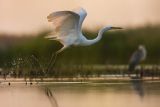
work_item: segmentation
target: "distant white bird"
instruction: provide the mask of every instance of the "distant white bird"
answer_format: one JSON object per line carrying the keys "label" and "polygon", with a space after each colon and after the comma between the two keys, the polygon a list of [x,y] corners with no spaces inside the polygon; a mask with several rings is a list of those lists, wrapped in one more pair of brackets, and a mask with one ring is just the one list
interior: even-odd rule
{"label": "distant white bird", "polygon": [[58,53],[62,51],[68,47],[72,45],[76,45],[85,46],[91,45],[97,42],[101,39],[104,32],[113,29],[121,29],[120,27],[116,27],[108,26],[101,29],[100,30],[97,37],[96,38],[92,40],[88,40],[82,33],[81,29],[83,20],[84,20],[87,14],[85,10],[83,8],[79,8],[79,9],[72,11],[59,11],[51,13],[47,18],[48,18],[48,21],[53,23],[54,27],[54,29],[51,35],[44,37],[47,38],[50,40],[56,40],[63,44],[63,48],[56,52]]}
{"label": "distant white bird", "polygon": [[146,49],[143,45],[139,45],[138,49],[133,53],[130,59],[129,64],[129,71],[132,72],[138,64],[142,61],[146,59],[147,53]]}

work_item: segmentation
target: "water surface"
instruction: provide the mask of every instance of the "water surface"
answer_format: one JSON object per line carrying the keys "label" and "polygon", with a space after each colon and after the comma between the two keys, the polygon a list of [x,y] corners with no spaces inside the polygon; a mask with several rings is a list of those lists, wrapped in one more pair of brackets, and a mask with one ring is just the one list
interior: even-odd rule
{"label": "water surface", "polygon": [[[111,107],[159,107],[160,101],[159,103],[160,95],[160,83],[158,82],[149,82],[145,83],[141,81],[132,81],[134,82],[124,83],[58,83],[34,85],[30,86],[25,86],[25,84],[13,84],[10,86],[4,85],[0,86],[0,106],[5,107],[58,107]],[[46,89],[50,91],[51,91],[53,96],[48,95],[48,91],[46,91]]]}

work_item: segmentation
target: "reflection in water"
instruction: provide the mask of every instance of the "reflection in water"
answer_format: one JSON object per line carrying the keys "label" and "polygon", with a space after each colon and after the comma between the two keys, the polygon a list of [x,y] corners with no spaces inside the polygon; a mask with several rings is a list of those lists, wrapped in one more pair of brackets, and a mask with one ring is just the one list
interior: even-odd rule
{"label": "reflection in water", "polygon": [[[10,86],[6,85],[0,85],[0,107],[159,107],[160,91],[160,83],[151,83],[139,81],[134,81],[134,78],[131,83],[125,82],[127,83],[100,83],[102,84],[96,83],[78,83],[80,84],[62,83],[46,84],[35,86],[34,84],[31,86],[27,86],[18,84],[14,84]],[[143,98],[143,100],[140,99]],[[136,89],[136,94],[135,92]]]}
{"label": "reflection in water", "polygon": [[19,86],[20,85],[16,86],[0,86],[0,107],[58,107],[56,100],[53,95],[51,91],[48,88],[47,91],[53,96],[49,96],[46,92],[44,88],[45,87],[33,86],[21,86],[23,85]]}
{"label": "reflection in water", "polygon": [[134,90],[135,90],[140,97],[143,98],[144,96],[143,82],[143,80],[139,78],[135,77],[131,77],[131,81],[133,85]]}
{"label": "reflection in water", "polygon": [[47,86],[45,89],[45,93],[47,96],[49,100],[53,107],[58,107],[58,104],[56,100],[51,91]]}
{"label": "reflection in water", "polygon": [[[146,83],[138,82],[130,83],[126,82],[128,83],[104,83],[98,84],[100,83],[78,84],[56,84],[49,86],[51,90],[53,89],[57,100],[58,102],[58,106],[61,107],[159,107],[160,91],[160,84],[158,83]],[[134,87],[133,89],[133,85],[134,83]],[[144,93],[148,93],[144,95]],[[140,99],[143,98],[143,100]],[[135,90],[136,88],[136,92]]]}

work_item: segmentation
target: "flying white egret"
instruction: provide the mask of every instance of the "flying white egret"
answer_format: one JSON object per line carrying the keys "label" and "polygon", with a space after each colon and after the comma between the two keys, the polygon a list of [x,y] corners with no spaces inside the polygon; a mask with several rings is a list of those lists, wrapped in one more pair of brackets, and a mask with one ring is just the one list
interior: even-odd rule
{"label": "flying white egret", "polygon": [[48,18],[48,21],[53,23],[54,27],[54,29],[51,35],[44,37],[47,38],[50,40],[56,40],[63,44],[63,47],[58,51],[56,52],[58,53],[62,51],[68,47],[72,45],[78,46],[76,45],[82,46],[86,46],[91,45],[97,42],[101,39],[104,32],[113,29],[123,29],[120,27],[116,27],[108,26],[101,29],[100,30],[97,37],[95,39],[91,40],[89,40],[83,35],[81,30],[82,24],[84,20],[87,15],[86,11],[82,8],[79,8],[79,9],[72,11],[59,11],[51,13],[47,18]]}
{"label": "flying white egret", "polygon": [[143,45],[139,45],[138,49],[133,53],[130,59],[129,64],[129,72],[135,71],[134,70],[135,68],[140,62],[145,60],[146,59],[147,53],[146,49]]}
{"label": "flying white egret", "polygon": [[[101,29],[100,30],[97,37],[96,38],[92,40],[88,40],[82,33],[82,28],[81,30],[82,24],[84,20],[87,15],[86,11],[82,8],[77,9],[72,11],[59,11],[51,13],[49,16],[47,16],[48,21],[53,23],[54,28],[52,33],[51,34],[51,35],[44,37],[47,38],[50,40],[56,40],[60,42],[63,46],[60,50],[57,51],[55,55],[56,55],[68,47],[72,45],[78,46],[76,45],[83,46],[88,46],[93,44],[97,42],[101,39],[104,32],[113,29],[123,29],[120,27],[116,27],[108,26]],[[50,65],[52,61],[52,57],[50,62],[49,66]]]}

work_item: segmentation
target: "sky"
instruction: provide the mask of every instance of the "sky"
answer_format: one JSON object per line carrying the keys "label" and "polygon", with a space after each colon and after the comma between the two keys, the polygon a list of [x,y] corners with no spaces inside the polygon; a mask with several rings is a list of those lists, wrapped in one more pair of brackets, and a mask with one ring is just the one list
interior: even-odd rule
{"label": "sky", "polygon": [[0,33],[18,34],[29,33],[38,32],[41,30],[47,29],[47,28],[51,29],[52,28],[51,24],[47,22],[47,15],[55,11],[62,10],[71,10],[80,7],[84,8],[87,12],[88,14],[84,22],[83,27],[84,28],[90,29],[94,29],[98,27],[108,25],[126,27],[132,27],[143,26],[147,24],[160,24],[160,0],[0,0]]}

